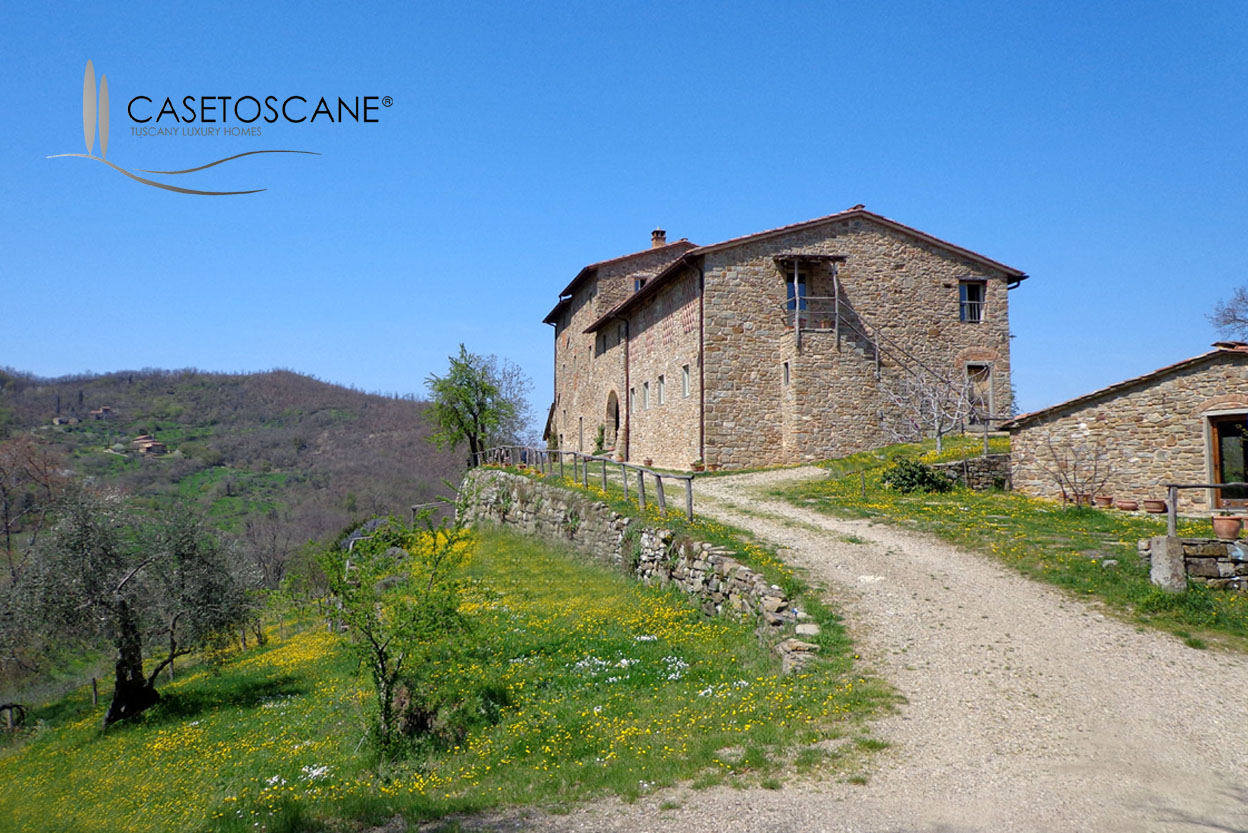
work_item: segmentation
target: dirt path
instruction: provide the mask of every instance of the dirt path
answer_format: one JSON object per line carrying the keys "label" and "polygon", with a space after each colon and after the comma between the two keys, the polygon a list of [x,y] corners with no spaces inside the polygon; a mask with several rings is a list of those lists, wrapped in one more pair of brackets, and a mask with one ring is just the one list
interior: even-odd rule
{"label": "dirt path", "polygon": [[[811,468],[698,481],[698,500],[704,513],[748,529],[784,548],[783,556],[844,602],[847,623],[869,667],[893,683],[908,700],[896,714],[875,722],[873,733],[893,746],[878,756],[866,786],[798,780],[780,790],[672,789],[627,806],[613,799],[564,815],[512,820],[502,827],[587,831],[950,831],[1112,832],[1161,831],[1248,831],[1248,657],[1190,649],[1174,638],[1135,627],[1098,613],[1094,607],[935,540],[866,521],[838,520],[764,497],[765,490],[780,481],[823,476]],[[681,806],[661,811],[663,801]]]}

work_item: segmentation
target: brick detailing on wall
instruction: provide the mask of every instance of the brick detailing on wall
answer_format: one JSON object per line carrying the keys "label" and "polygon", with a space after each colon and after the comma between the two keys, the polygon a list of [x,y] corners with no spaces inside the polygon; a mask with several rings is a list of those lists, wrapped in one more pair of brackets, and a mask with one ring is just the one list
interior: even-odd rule
{"label": "brick detailing on wall", "polygon": [[1010,454],[990,454],[986,456],[975,457],[959,461],[934,464],[930,466],[934,470],[945,473],[952,479],[973,490],[981,491],[996,488],[1008,488],[1011,474]]}
{"label": "brick detailing on wall", "polygon": [[[1248,542],[1182,538],[1168,539],[1164,536],[1139,541],[1139,553],[1143,560],[1153,562],[1154,583],[1165,586],[1176,582],[1163,580],[1171,573],[1178,575],[1177,562],[1181,557],[1183,568],[1182,575],[1194,583],[1202,584],[1214,589],[1233,589],[1248,592]],[[1174,565],[1159,563],[1165,560],[1174,560]],[[1171,586],[1167,589],[1182,589],[1182,586]]]}
{"label": "brick detailing on wall", "polygon": [[[758,616],[765,631],[782,637],[789,627],[805,617],[779,587],[768,582],[763,575],[736,560],[731,551],[686,538],[678,538],[672,530],[645,524],[581,493],[499,470],[477,469],[468,473],[460,488],[461,519],[471,525],[486,523],[509,527],[522,533],[564,542],[599,561],[615,566],[647,584],[672,585],[695,598],[704,613],[745,619]],[[800,667],[819,646],[787,637],[774,645],[785,671]]]}

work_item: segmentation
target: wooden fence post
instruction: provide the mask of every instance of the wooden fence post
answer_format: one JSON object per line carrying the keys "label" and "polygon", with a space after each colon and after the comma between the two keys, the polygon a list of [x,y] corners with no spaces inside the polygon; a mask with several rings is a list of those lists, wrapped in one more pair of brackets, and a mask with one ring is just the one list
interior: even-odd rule
{"label": "wooden fence post", "polygon": [[686,512],[688,520],[692,521],[694,516],[693,513],[693,478],[689,477],[685,481]]}
{"label": "wooden fence post", "polygon": [[639,507],[644,510],[646,506],[646,500],[644,480],[645,473],[644,470],[638,470],[638,495]]}
{"label": "wooden fence post", "polygon": [[601,478],[603,491],[606,492],[608,487],[608,475],[607,464],[604,459],[601,463],[602,467]]}
{"label": "wooden fence post", "polygon": [[656,494],[659,510],[661,516],[666,516],[666,507],[665,494],[663,484],[663,478],[657,474],[655,475],[656,485]]}
{"label": "wooden fence post", "polygon": [[1167,533],[1168,537],[1177,537],[1177,510],[1178,488],[1174,485],[1168,486],[1167,515]]}
{"label": "wooden fence post", "polygon": [[627,501],[629,497],[629,490],[628,483],[627,468],[624,463],[620,463],[624,493],[625,500]]}
{"label": "wooden fence post", "polygon": [[98,692],[98,682],[96,678],[92,676],[91,680],[92,694],[92,706],[94,707],[98,706],[99,695]]}

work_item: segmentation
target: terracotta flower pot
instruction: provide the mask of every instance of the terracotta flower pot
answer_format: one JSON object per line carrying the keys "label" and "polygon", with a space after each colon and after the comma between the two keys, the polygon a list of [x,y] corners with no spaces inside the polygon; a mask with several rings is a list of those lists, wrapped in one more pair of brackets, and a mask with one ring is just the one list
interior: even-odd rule
{"label": "terracotta flower pot", "polygon": [[1161,514],[1167,511],[1166,501],[1159,499],[1145,499],[1143,502],[1143,507],[1146,512],[1153,514]]}
{"label": "terracotta flower pot", "polygon": [[654,464],[652,458],[644,458],[642,462],[644,467],[650,467]]}
{"label": "terracotta flower pot", "polygon": [[693,464],[691,467],[692,471],[697,472],[702,472],[705,470],[705,466],[702,464]]}
{"label": "terracotta flower pot", "polygon": [[1099,508],[1108,508],[1112,506],[1114,500],[1112,496],[1098,495],[1093,498],[1095,505]]}
{"label": "terracotta flower pot", "polygon": [[1136,511],[1139,509],[1139,505],[1138,501],[1134,500],[1119,499],[1116,503],[1117,509],[1124,511]]}
{"label": "terracotta flower pot", "polygon": [[1216,515],[1212,517],[1212,523],[1214,534],[1219,540],[1228,541],[1233,541],[1239,539],[1243,526],[1243,518],[1236,516],[1220,516]]}

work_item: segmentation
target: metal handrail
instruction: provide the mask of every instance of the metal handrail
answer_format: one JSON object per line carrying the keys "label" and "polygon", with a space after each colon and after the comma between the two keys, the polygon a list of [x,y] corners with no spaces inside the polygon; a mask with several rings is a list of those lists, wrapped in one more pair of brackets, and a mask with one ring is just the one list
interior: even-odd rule
{"label": "metal handrail", "polygon": [[1219,484],[1163,484],[1167,489],[1167,536],[1172,537],[1177,537],[1177,511],[1178,491],[1184,489],[1212,489],[1221,490],[1227,488],[1248,488],[1248,483],[1242,482],[1232,482]]}
{"label": "metal handrail", "polygon": [[565,457],[572,457],[572,479],[589,486],[589,467],[591,462],[602,462],[601,479],[603,491],[609,486],[608,466],[619,466],[626,501],[631,500],[629,492],[629,470],[636,472],[635,489],[639,507],[645,509],[647,504],[646,487],[646,474],[654,478],[655,498],[661,516],[667,516],[667,504],[663,479],[683,481],[685,494],[685,511],[688,519],[694,519],[693,475],[668,473],[662,473],[649,468],[603,456],[568,450],[542,449],[532,446],[501,445],[474,454],[473,464],[535,465],[543,474],[554,474],[557,464],[559,477],[565,477]]}

